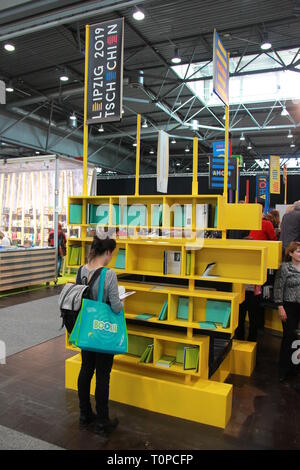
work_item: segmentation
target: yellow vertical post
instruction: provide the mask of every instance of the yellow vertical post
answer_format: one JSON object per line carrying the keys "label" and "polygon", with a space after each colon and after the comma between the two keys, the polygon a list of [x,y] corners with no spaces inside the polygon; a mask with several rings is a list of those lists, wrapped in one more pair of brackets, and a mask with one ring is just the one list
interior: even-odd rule
{"label": "yellow vertical post", "polygon": [[235,203],[238,203],[239,201],[239,161],[237,161],[237,166],[236,183],[236,194]]}
{"label": "yellow vertical post", "polygon": [[136,151],[136,171],[135,190],[135,196],[139,196],[139,183],[140,163],[140,145],[141,125],[141,116],[139,113],[137,116],[137,133],[136,144],[137,142]]}
{"label": "yellow vertical post", "polygon": [[192,195],[198,195],[198,138],[196,137],[194,137],[193,142],[193,174],[192,191]]}
{"label": "yellow vertical post", "polygon": [[225,105],[225,139],[224,160],[224,190],[223,195],[225,202],[226,203],[227,203],[228,195],[228,170],[229,150],[229,106]]}

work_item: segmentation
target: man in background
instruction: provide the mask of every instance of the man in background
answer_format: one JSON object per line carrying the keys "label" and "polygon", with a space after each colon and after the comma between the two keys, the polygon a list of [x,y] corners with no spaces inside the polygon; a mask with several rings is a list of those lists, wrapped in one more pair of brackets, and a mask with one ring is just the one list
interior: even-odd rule
{"label": "man in background", "polygon": [[281,226],[280,240],[282,241],[282,249],[284,253],[286,249],[292,241],[300,241],[300,200],[294,202],[293,209],[285,213],[282,219]]}

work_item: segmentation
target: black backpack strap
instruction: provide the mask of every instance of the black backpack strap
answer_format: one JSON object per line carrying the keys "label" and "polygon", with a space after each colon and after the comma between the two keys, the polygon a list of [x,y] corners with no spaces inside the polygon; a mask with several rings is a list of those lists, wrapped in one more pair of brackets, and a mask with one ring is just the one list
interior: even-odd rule
{"label": "black backpack strap", "polygon": [[103,268],[101,267],[102,268],[98,268],[93,274],[91,278],[88,283],[89,287],[92,287],[93,285],[100,275]]}
{"label": "black backpack strap", "polygon": [[82,267],[83,266],[81,266],[78,271],[77,273],[76,280],[76,284],[80,284],[81,286],[82,280],[81,275]]}

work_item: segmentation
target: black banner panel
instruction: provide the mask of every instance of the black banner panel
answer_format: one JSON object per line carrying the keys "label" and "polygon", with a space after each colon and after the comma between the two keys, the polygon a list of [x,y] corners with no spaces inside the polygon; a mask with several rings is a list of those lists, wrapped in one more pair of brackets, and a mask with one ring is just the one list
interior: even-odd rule
{"label": "black banner panel", "polygon": [[116,19],[90,26],[89,41],[88,73],[87,96],[87,124],[96,124],[116,121],[120,121],[122,114],[123,66],[124,19]]}

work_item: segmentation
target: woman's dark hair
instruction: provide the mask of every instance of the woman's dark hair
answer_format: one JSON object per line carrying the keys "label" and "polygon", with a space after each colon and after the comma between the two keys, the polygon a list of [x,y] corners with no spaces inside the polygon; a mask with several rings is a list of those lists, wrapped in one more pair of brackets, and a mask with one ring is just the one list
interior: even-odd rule
{"label": "woman's dark hair", "polygon": [[94,236],[94,237],[90,251],[88,257],[88,261],[91,262],[95,257],[100,256],[106,252],[107,251],[111,252],[112,253],[116,247],[116,242],[115,240],[108,237],[105,239],[101,239],[96,236]]}

